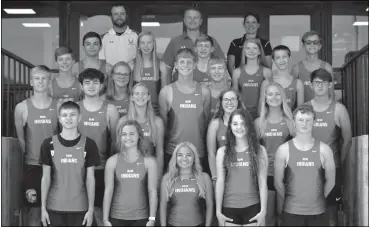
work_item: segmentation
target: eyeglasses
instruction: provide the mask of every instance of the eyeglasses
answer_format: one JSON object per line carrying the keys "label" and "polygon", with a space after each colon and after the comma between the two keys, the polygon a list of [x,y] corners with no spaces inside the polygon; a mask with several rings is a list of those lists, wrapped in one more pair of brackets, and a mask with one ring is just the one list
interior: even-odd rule
{"label": "eyeglasses", "polygon": [[222,101],[226,103],[233,103],[237,102],[237,99],[235,98],[230,99],[224,98]]}
{"label": "eyeglasses", "polygon": [[313,81],[313,85],[316,86],[328,85],[329,82],[327,81]]}
{"label": "eyeglasses", "polygon": [[306,40],[303,42],[307,45],[310,45],[314,44],[315,45],[319,45],[320,44],[320,40],[310,41],[312,40]]}
{"label": "eyeglasses", "polygon": [[114,73],[116,72],[112,73],[117,76],[128,77],[131,75],[128,73]]}

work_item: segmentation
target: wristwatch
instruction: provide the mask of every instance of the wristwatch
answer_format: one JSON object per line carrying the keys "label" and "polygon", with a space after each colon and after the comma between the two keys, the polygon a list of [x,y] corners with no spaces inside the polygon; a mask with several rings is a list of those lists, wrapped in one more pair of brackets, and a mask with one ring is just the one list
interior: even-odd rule
{"label": "wristwatch", "polygon": [[154,221],[155,223],[155,217],[149,217],[149,221]]}

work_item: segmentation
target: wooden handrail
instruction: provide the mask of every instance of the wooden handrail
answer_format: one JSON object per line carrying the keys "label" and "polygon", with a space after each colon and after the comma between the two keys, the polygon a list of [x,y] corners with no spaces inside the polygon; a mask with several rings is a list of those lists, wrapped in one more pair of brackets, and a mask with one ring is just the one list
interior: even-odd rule
{"label": "wooden handrail", "polygon": [[8,51],[3,48],[1,48],[1,52],[8,56],[8,57],[12,58],[17,61],[20,62],[30,68],[33,68],[34,66],[33,64],[22,58],[14,54],[9,51]]}
{"label": "wooden handrail", "polygon": [[341,68],[342,69],[344,68],[353,61],[364,53],[366,52],[364,51],[368,51],[369,45],[368,43],[367,45],[362,48],[362,49],[358,51],[349,59],[345,62]]}

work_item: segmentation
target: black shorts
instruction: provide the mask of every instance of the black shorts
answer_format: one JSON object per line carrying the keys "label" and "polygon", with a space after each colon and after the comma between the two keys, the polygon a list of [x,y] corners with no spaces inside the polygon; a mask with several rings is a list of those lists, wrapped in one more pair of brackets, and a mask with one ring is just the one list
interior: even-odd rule
{"label": "black shorts", "polygon": [[274,184],[274,176],[267,176],[267,186],[269,191],[276,191]]}
{"label": "black shorts", "polygon": [[336,168],[335,186],[334,186],[329,194],[326,199],[328,205],[335,205],[341,203],[342,203],[342,185],[341,172],[341,168]]}
{"label": "black shorts", "polygon": [[42,170],[42,166],[36,165],[29,165],[25,164],[23,168],[23,197],[24,205],[28,207],[41,207],[41,188]]}
{"label": "black shorts", "polygon": [[146,218],[147,219],[131,220],[127,220],[111,218],[110,216],[110,222],[112,225],[113,226],[122,226],[126,227],[133,226],[146,226],[148,219]]}
{"label": "black shorts", "polygon": [[53,226],[51,227],[58,226],[84,226],[82,225],[84,218],[84,217],[87,211],[85,212],[62,212],[48,211],[50,221],[50,225],[47,226]]}
{"label": "black shorts", "polygon": [[254,217],[259,213],[261,208],[261,204],[259,203],[243,208],[229,208],[223,207],[222,210],[222,214],[227,217],[233,219],[233,224],[243,225],[247,224],[256,223],[257,221],[250,222],[249,220]]}
{"label": "black shorts", "polygon": [[95,197],[94,206],[98,207],[102,207],[104,194],[105,187],[104,176],[104,169],[99,169],[95,170]]}
{"label": "black shorts", "polygon": [[279,226],[329,226],[329,219],[327,214],[325,213],[317,215],[303,215],[291,214],[284,211],[283,211],[281,219],[281,225]]}

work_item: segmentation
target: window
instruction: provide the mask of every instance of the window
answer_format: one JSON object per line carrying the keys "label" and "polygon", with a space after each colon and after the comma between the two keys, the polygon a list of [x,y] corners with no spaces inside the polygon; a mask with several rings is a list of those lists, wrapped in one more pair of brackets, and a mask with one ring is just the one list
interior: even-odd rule
{"label": "window", "polygon": [[245,32],[243,25],[243,16],[235,17],[230,16],[228,17],[212,17],[208,18],[208,35],[209,35],[215,38],[218,42],[225,55],[227,54],[230,44],[234,39],[239,38],[243,36]]}
{"label": "window", "polygon": [[156,44],[157,54],[160,59],[165,51],[171,39],[172,38],[177,36],[183,33],[183,15],[142,15],[141,26],[143,32],[152,32],[156,40]]}
{"label": "window", "polygon": [[340,67],[344,64],[345,56],[348,52],[353,51],[357,51],[364,47],[364,46],[368,44],[368,26],[353,26],[354,22],[360,21],[364,21],[368,22],[368,16],[341,15],[333,15],[332,18],[332,67]]}
{"label": "window", "polygon": [[301,40],[302,36],[305,32],[310,31],[310,15],[270,15],[270,41],[273,48],[278,45],[285,45],[289,47],[291,51],[291,58],[289,67],[291,68],[293,65],[305,58],[305,51],[301,48],[302,46]]}
{"label": "window", "polygon": [[[7,50],[29,62],[35,65],[45,65],[51,68],[55,68],[54,52],[59,46],[59,18],[2,18],[2,48]],[[46,23],[50,25],[50,27],[26,27],[21,24],[23,23]]]}

